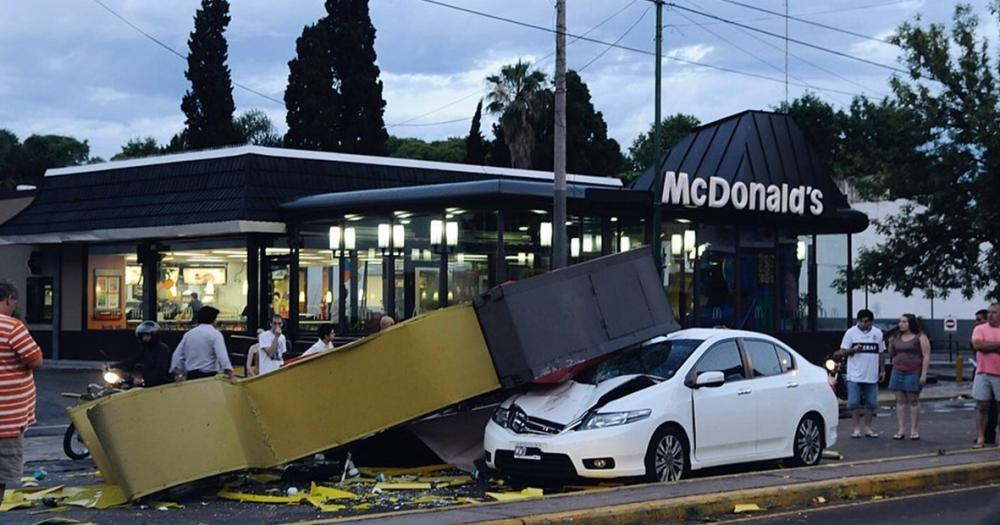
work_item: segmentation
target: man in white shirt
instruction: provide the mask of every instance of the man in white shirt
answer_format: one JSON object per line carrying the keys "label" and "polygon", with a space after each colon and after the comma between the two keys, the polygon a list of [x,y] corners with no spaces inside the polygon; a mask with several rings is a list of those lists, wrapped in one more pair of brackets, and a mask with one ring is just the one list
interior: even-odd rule
{"label": "man in white shirt", "polygon": [[319,353],[333,348],[332,341],[334,337],[333,326],[332,324],[327,323],[320,326],[318,332],[318,340],[308,349],[303,353],[301,357],[305,357]]}
{"label": "man in white shirt", "polygon": [[232,366],[230,362],[222,333],[214,327],[220,310],[210,306],[204,306],[198,311],[197,318],[198,326],[186,332],[174,352],[171,361],[171,370],[176,381],[214,376],[220,371],[224,373],[228,379],[232,379]]}
{"label": "man in white shirt", "polygon": [[259,361],[259,374],[263,375],[278,369],[283,364],[283,356],[286,351],[286,339],[282,332],[283,319],[278,315],[273,315],[271,321],[271,329],[260,333],[258,337],[258,341],[260,350]]}
{"label": "man in white shirt", "polygon": [[[847,330],[844,336],[838,354],[847,356],[847,381],[848,399],[847,408],[852,411],[853,430],[851,438],[869,437],[877,439],[878,435],[871,427],[874,412],[878,405],[878,385],[884,376],[882,353],[886,348],[881,330],[873,326],[874,315],[870,310],[862,309],[857,314],[857,325]],[[862,402],[864,413],[864,435],[860,427],[860,415],[862,411]]]}

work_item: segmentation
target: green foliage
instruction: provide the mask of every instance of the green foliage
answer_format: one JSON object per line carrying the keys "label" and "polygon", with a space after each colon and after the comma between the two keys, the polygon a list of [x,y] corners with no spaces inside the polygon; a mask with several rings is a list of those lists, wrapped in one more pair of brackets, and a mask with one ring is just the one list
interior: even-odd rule
{"label": "green foliage", "polygon": [[482,104],[482,100],[480,100],[477,105],[475,113],[472,120],[469,133],[465,140],[465,151],[464,162],[468,164],[482,165],[486,163],[487,146],[481,130]]}
{"label": "green foliage", "polygon": [[[639,134],[630,147],[627,157],[627,166],[632,172],[625,176],[626,182],[630,182],[639,174],[655,162],[653,148],[653,137],[655,130],[654,125],[650,124],[649,132]],[[700,125],[699,119],[691,115],[679,113],[662,118],[660,126],[661,152],[665,153],[687,134]]]}
{"label": "green foliage", "polygon": [[235,110],[232,94],[232,85],[230,71],[227,65],[228,46],[223,34],[230,20],[228,2],[224,0],[202,0],[200,9],[195,14],[195,28],[188,41],[189,53],[187,58],[188,66],[184,76],[191,82],[191,88],[182,99],[181,108],[186,117],[187,146],[194,149],[212,148],[239,143],[239,136],[233,125],[233,114]]}
{"label": "green foliage", "polygon": [[487,76],[487,81],[490,85],[490,91],[487,95],[487,111],[499,117],[500,130],[508,147],[512,168],[532,168],[539,130],[542,125],[539,117],[544,115],[544,95],[546,91],[546,75],[540,71],[531,69],[531,64],[519,60],[516,64],[503,66],[499,74]]}
{"label": "green foliage", "polygon": [[240,138],[240,143],[263,146],[280,147],[282,143],[282,138],[275,128],[269,116],[261,110],[256,109],[252,109],[243,113],[235,119],[233,124],[237,131]]}
{"label": "green foliage", "polygon": [[[889,119],[890,130],[867,129],[888,144],[890,132],[902,133],[875,169],[863,182],[868,192],[877,192],[885,199],[905,199],[910,204],[902,205],[898,214],[876,225],[885,240],[881,246],[862,252],[856,264],[859,280],[875,290],[891,287],[907,295],[917,290],[944,295],[950,289],[958,289],[968,299],[979,289],[986,289],[988,298],[1000,299],[1000,231],[996,226],[1000,217],[1000,94],[996,82],[996,66],[987,39],[977,39],[979,20],[968,5],[960,4],[955,8],[951,30],[938,23],[923,27],[919,18],[901,25],[891,41],[902,48],[909,75],[892,79],[894,106],[902,113]],[[998,19],[998,4],[991,4],[991,14]],[[869,117],[882,108],[865,109]]]}
{"label": "green foliage", "polygon": [[332,64],[340,79],[341,110],[340,119],[340,152],[373,155],[385,155],[388,137],[383,117],[386,104],[382,96],[383,84],[379,79],[380,69],[376,64],[377,57],[374,47],[376,33],[369,14],[368,0],[327,0],[325,4],[328,15],[325,20],[330,24],[332,40]]}
{"label": "green foliage", "polygon": [[333,68],[331,53],[332,45],[328,22],[322,20],[314,24],[304,27],[302,34],[296,41],[297,56],[289,62],[289,76],[284,98],[287,110],[286,121],[288,129],[283,141],[286,147],[324,151],[335,151],[339,150],[340,130],[340,92],[334,89],[335,80],[339,84],[340,78]]}
{"label": "green foliage", "polygon": [[72,137],[56,135],[31,135],[22,144],[15,134],[5,129],[0,129],[0,190],[12,190],[19,184],[40,185],[46,169],[84,164],[89,162],[89,146],[86,140],[80,141]]}
{"label": "green foliage", "polygon": [[427,142],[417,138],[403,138],[390,136],[387,145],[388,156],[400,158],[459,163],[464,162],[466,155],[466,139],[458,137],[453,137],[446,139]]}
{"label": "green foliage", "polygon": [[132,138],[122,147],[119,153],[111,157],[112,161],[122,160],[155,156],[163,154],[163,150],[152,136],[143,138]]}

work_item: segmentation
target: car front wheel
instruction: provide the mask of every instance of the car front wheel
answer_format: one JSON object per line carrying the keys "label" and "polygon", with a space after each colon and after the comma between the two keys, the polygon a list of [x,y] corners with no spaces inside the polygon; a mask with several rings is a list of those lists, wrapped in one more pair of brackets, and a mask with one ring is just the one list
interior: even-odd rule
{"label": "car front wheel", "polygon": [[823,447],[823,432],[822,425],[817,416],[813,415],[807,415],[801,419],[797,426],[794,441],[794,455],[792,459],[793,463],[797,466],[811,466],[819,463],[822,455]]}
{"label": "car front wheel", "polygon": [[646,471],[646,480],[651,481],[657,481],[661,482],[676,481],[686,477],[690,469],[687,444],[681,432],[674,428],[667,427],[658,429],[654,434],[650,442],[645,459]]}

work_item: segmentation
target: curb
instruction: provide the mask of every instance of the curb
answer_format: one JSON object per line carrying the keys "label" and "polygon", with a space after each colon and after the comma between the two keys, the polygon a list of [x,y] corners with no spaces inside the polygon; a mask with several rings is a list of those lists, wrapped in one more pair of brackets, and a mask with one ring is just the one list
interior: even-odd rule
{"label": "curb", "polygon": [[1000,479],[1000,460],[974,465],[961,465],[837,479],[765,488],[741,490],[722,494],[708,494],[589,509],[479,522],[482,525],[550,525],[561,524],[588,525],[627,525],[688,520],[694,518],[732,513],[736,503],[767,502],[767,509],[807,504],[821,496],[828,500],[868,498],[888,493],[945,486],[957,483],[972,483]]}

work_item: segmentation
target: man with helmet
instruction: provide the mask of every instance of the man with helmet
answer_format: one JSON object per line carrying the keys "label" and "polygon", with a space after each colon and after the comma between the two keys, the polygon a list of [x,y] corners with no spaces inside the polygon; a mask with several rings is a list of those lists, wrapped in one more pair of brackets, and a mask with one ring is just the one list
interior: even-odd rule
{"label": "man with helmet", "polygon": [[160,328],[156,322],[147,320],[139,324],[135,331],[139,346],[139,351],[128,359],[112,364],[111,367],[132,373],[134,377],[134,385],[150,387],[165,384],[172,381],[170,370],[172,352],[167,345],[160,340],[159,332]]}

